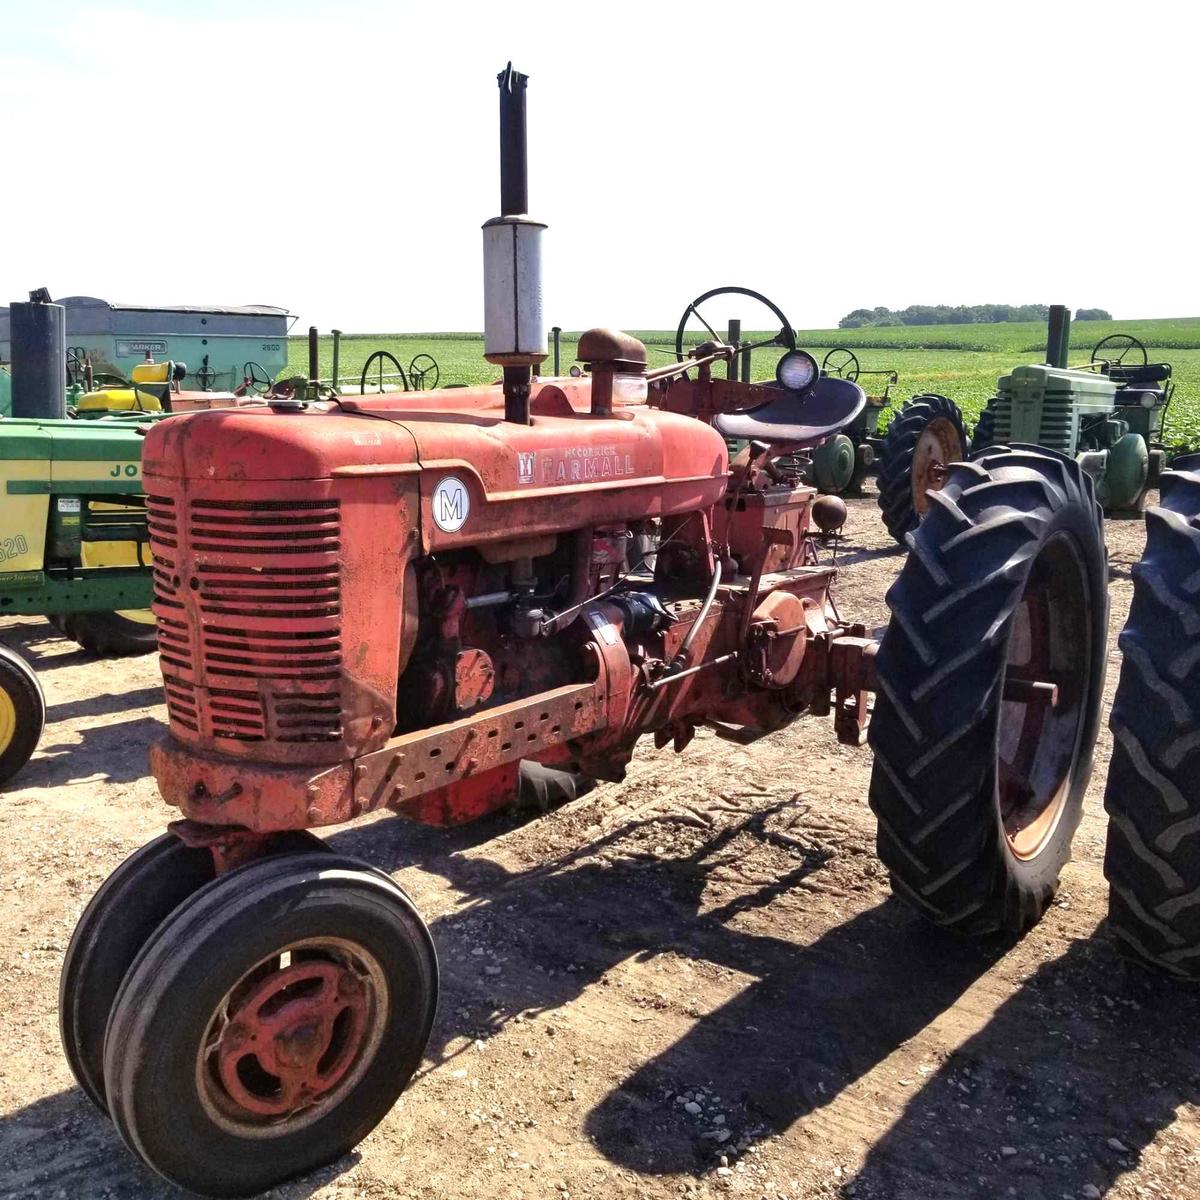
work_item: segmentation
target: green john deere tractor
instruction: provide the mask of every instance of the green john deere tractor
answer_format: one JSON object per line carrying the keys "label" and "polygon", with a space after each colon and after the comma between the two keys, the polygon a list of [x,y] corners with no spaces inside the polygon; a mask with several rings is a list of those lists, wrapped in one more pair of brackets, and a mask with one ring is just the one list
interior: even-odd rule
{"label": "green john deere tractor", "polygon": [[[11,372],[0,370],[0,403],[17,415],[0,418],[0,615],[40,615],[89,650],[107,654],[145,653],[155,648],[145,509],[141,480],[141,438],[149,422],[166,415],[151,389],[142,391],[140,402],[148,411],[104,415],[96,410],[93,420],[66,419],[66,365],[61,308],[39,298],[13,307],[13,360]],[[0,646],[0,784],[13,775],[33,754],[45,723],[45,700],[33,668],[11,648]]]}
{"label": "green john deere tractor", "polygon": [[[113,654],[145,653],[155,648],[154,626],[149,611],[151,588],[140,458],[143,422],[34,419],[0,420],[0,480],[4,484],[3,534],[0,538],[0,615],[45,615],[58,630],[95,652]],[[45,701],[33,668],[11,648],[0,646],[0,784],[22,767],[36,748],[45,722]]]}
{"label": "green john deere tractor", "polygon": [[1079,368],[1068,368],[1070,316],[1064,305],[1051,307],[1046,364],[1019,366],[998,381],[997,395],[989,401],[976,426],[971,446],[973,452],[995,443],[1015,441],[1038,444],[1074,457],[1095,481],[1098,499],[1108,514],[1140,512],[1148,489],[1156,485],[1164,463],[1163,428],[1173,391],[1171,364],[1150,362],[1145,346],[1133,335],[1119,333],[1103,338],[1092,351],[1089,363]]}

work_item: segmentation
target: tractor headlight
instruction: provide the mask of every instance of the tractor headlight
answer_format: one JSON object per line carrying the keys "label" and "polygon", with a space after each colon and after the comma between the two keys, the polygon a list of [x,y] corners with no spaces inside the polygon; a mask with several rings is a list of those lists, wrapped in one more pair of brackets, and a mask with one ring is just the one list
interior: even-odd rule
{"label": "tractor headlight", "polygon": [[788,351],[779,361],[776,370],[776,379],[782,387],[795,391],[804,391],[812,387],[819,375],[819,369],[815,360],[810,354],[801,350]]}
{"label": "tractor headlight", "polygon": [[1146,409],[1154,409],[1157,405],[1157,396],[1152,392],[1146,392],[1141,395],[1140,402],[1141,406]]}

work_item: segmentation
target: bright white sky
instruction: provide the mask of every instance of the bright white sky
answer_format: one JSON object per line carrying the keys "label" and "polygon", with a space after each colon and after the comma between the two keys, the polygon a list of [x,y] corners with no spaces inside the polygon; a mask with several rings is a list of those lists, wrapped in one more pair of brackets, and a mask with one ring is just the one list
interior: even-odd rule
{"label": "bright white sky", "polygon": [[38,286],[135,303],[278,303],[321,327],[365,332],[482,328],[480,224],[499,211],[496,73],[509,58],[530,77],[531,210],[549,225],[545,287],[547,323],[667,328],[695,294],[721,284],[745,284],[774,297],[797,327],[828,327],[854,306],[1036,301],[1107,307],[1122,319],[1198,313],[1196,6],[1180,3],[928,3],[599,3],[375,3],[370,0],[134,0],[124,3],[1,0],[0,111],[4,113],[6,166],[0,210],[0,302]]}

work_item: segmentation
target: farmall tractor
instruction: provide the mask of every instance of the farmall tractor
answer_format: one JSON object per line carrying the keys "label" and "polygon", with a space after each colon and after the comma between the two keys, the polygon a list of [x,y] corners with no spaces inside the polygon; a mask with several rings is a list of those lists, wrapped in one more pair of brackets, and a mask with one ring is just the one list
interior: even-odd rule
{"label": "farmall tractor", "polygon": [[[144,451],[157,620],[170,729],[152,751],[153,774],[180,819],[115,870],[85,910],[65,956],[60,1021],[70,1068],[134,1153],[175,1184],[213,1195],[250,1194],[347,1152],[385,1116],[420,1063],[438,999],[438,967],[432,939],[409,898],[385,873],[326,848],[311,830],[382,810],[434,825],[467,821],[513,803],[526,762],[619,782],[642,735],[681,752],[700,725],[744,741],[805,716],[831,716],[839,739],[860,744],[869,721],[879,851],[897,890],[933,921],[971,934],[1023,933],[1049,905],[1079,816],[1096,734],[1105,658],[1105,554],[1091,482],[1074,462],[1041,450],[1008,446],[949,469],[889,598],[894,615],[881,643],[834,604],[835,568],[821,561],[808,525],[815,492],[785,466],[845,425],[864,401],[857,384],[825,376],[802,350],[783,357],[775,383],[756,385],[721,377],[733,350],[714,339],[683,363],[647,370],[642,343],[606,329],[586,332],[578,347],[589,376],[533,381],[530,368],[547,353],[540,309],[540,226],[525,215],[525,77],[501,73],[502,214],[484,226],[487,358],[503,368],[503,385],[189,415],[156,425]],[[749,442],[731,465],[725,437]]]}

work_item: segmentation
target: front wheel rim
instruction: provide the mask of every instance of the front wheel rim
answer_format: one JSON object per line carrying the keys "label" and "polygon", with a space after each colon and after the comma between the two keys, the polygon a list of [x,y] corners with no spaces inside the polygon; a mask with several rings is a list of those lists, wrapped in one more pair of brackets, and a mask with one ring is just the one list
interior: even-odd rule
{"label": "front wheel rim", "polygon": [[1016,611],[1008,641],[998,737],[997,792],[1000,819],[1010,851],[1020,861],[1032,861],[1050,845],[1073,792],[1078,758],[1093,683],[1091,607],[1084,561],[1072,536],[1061,532],[1051,537],[1035,559]]}
{"label": "front wheel rim", "polygon": [[0,753],[6,751],[12,743],[16,735],[18,723],[16,707],[10,694],[4,688],[0,686]]}
{"label": "front wheel rim", "polygon": [[343,938],[316,938],[292,943],[248,970],[225,995],[209,1022],[197,1056],[196,1072],[199,1100],[214,1123],[240,1137],[260,1138],[286,1135],[311,1124],[340,1104],[357,1084],[376,1056],[386,1024],[390,999],[384,970],[376,958],[361,945]]}

